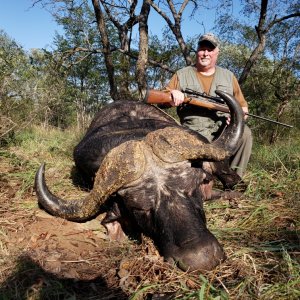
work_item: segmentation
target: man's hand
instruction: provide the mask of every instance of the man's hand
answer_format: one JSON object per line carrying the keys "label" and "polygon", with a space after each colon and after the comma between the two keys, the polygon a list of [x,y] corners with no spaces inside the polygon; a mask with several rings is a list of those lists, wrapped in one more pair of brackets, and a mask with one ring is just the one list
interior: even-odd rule
{"label": "man's hand", "polygon": [[[247,112],[248,114],[248,107],[242,107],[242,109],[244,113],[244,120],[246,121],[248,117]],[[230,123],[230,119],[231,121],[230,117],[231,116],[227,117],[226,124],[229,125]]]}
{"label": "man's hand", "polygon": [[172,100],[170,104],[173,106],[177,106],[181,105],[184,101],[184,95],[181,91],[177,90],[171,90],[171,94]]}
{"label": "man's hand", "polygon": [[249,112],[248,107],[242,107],[242,109],[244,113],[244,120],[246,121],[248,117],[247,113]]}

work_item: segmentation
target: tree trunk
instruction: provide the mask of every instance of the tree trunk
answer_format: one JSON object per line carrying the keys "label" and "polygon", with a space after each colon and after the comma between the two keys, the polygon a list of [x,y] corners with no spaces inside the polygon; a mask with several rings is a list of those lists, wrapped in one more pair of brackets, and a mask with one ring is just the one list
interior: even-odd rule
{"label": "tree trunk", "polygon": [[139,98],[143,98],[144,95],[147,88],[146,68],[148,61],[148,18],[150,11],[150,5],[146,2],[148,1],[144,1],[143,4],[139,20],[139,38],[140,36],[139,45],[139,53],[137,62],[136,67],[136,80],[138,84]]}
{"label": "tree trunk", "polygon": [[110,44],[108,36],[105,22],[103,13],[98,2],[98,0],[92,0],[92,2],[94,9],[98,28],[100,35],[103,48],[103,51],[105,63],[107,71],[109,84],[110,88],[110,94],[113,100],[120,98],[118,96],[116,83],[115,80],[115,74],[112,55],[110,48]]}
{"label": "tree trunk", "polygon": [[262,35],[259,43],[255,49],[254,49],[246,63],[246,64],[239,78],[239,84],[242,85],[246,80],[252,68],[259,57],[263,52],[265,48],[266,43],[266,39],[265,35]]}
{"label": "tree trunk", "polygon": [[251,54],[249,58],[239,79],[239,83],[242,85],[246,80],[252,68],[259,57],[264,51],[266,45],[266,41],[267,35],[273,26],[289,19],[294,18],[300,16],[300,12],[291,13],[278,19],[276,14],[273,19],[267,24],[268,0],[261,0],[260,12],[260,16],[258,24],[255,28],[256,30],[259,42],[258,44]]}
{"label": "tree trunk", "polygon": [[255,27],[257,34],[259,42],[255,49],[254,49],[246,63],[246,64],[241,75],[239,79],[239,84],[242,85],[246,80],[250,72],[250,71],[259,57],[263,52],[265,48],[266,42],[266,34],[268,30],[266,29],[265,25],[267,14],[268,0],[261,0],[260,15],[259,21],[257,26]]}
{"label": "tree trunk", "polygon": [[[130,83],[130,57],[126,55],[122,55],[120,59],[120,72],[121,78],[118,83],[119,87],[119,97],[124,100],[127,99],[131,99],[132,97],[129,89]],[[120,26],[118,27],[119,33],[119,38],[121,42],[121,44],[120,48],[126,53],[130,52],[130,41],[128,38],[128,29],[124,26]]]}

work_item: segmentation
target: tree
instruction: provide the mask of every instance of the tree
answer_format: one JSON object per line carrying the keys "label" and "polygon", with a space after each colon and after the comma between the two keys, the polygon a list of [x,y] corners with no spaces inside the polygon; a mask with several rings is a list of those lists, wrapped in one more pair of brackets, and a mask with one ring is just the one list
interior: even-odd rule
{"label": "tree", "polygon": [[[276,101],[276,119],[280,120],[286,110],[290,109],[294,99],[295,101],[299,99],[300,91],[300,79],[299,77],[300,65],[299,61],[300,57],[300,35],[298,30],[290,22],[286,22],[279,25],[276,29],[272,30],[272,35],[269,40],[269,50],[274,59],[273,64],[273,70],[270,83],[274,89],[274,94]],[[276,126],[272,131],[270,139],[270,143],[274,143],[279,135],[279,131]]]}
{"label": "tree", "polygon": [[[146,66],[148,62],[148,27],[147,22],[150,10],[149,4],[144,0],[139,9],[137,0],[129,1],[118,1],[114,2],[102,0],[92,0],[94,9],[103,47],[103,53],[105,58],[105,62],[109,78],[111,95],[113,99],[121,99],[132,98],[133,94],[130,88],[132,84],[130,70],[132,65],[129,59],[133,56],[137,61],[135,72],[135,77],[140,95],[144,92],[147,86],[146,75]],[[106,16],[114,26],[118,33],[119,39],[118,48],[111,47],[108,36],[107,22],[105,24],[105,16]],[[119,82],[119,90],[115,81],[116,74],[114,64],[112,60],[112,52],[117,50],[125,55],[120,58],[120,74],[122,79]],[[139,51],[131,51],[132,36],[133,28],[136,24],[139,24]],[[104,16],[103,10],[106,12]]]}
{"label": "tree", "polygon": [[31,70],[31,74],[27,81],[30,86],[28,90],[28,98],[30,98],[34,105],[34,119],[36,123],[42,123],[44,127],[53,126],[64,128],[68,126],[72,123],[74,117],[73,113],[74,109],[71,95],[69,94],[68,89],[67,73],[65,71],[64,63],[59,56],[45,50],[35,49],[29,53],[29,57]]}
{"label": "tree", "polygon": [[[158,5],[154,4],[154,1],[145,0],[141,1],[135,0],[130,1],[126,0],[113,1],[99,0],[92,0],[91,2],[95,17],[97,28],[100,38],[100,44],[97,45],[92,43],[79,45],[73,48],[73,53],[78,52],[84,52],[88,55],[93,54],[103,55],[103,58],[106,69],[111,98],[113,99],[140,98],[146,89],[148,84],[147,79],[148,69],[152,67],[156,68],[160,67],[164,70],[172,71],[167,65],[149,58],[149,48],[148,19],[151,6],[164,17],[171,29],[176,41],[179,43],[181,52],[185,60],[189,65],[192,61],[191,48],[189,44],[183,39],[181,31],[181,20],[184,9],[189,5],[194,5],[194,12],[197,8],[197,1],[182,1],[182,3],[175,4],[171,1],[167,1],[169,9],[175,20],[173,24],[167,16],[167,14],[163,14]],[[42,0],[38,1],[34,1],[34,4],[41,3],[45,5],[55,4],[59,6],[59,9],[54,9],[53,13],[60,24],[66,24],[68,18],[71,20],[81,10],[90,11],[89,4],[86,0],[77,1],[57,0],[51,0],[47,1]],[[80,25],[74,28],[78,28],[87,22],[91,23],[92,18],[86,15]],[[137,41],[132,36],[137,33],[138,36]],[[80,30],[75,33],[80,36]]]}
{"label": "tree", "polygon": [[[195,14],[198,8],[198,1],[189,1],[191,0],[177,1],[175,2],[171,0],[159,1],[157,5],[153,0],[146,0],[154,9],[165,21],[172,32],[178,44],[182,54],[186,62],[186,65],[190,65],[194,62],[191,56],[191,49],[186,42],[183,36],[182,31],[182,20],[183,14],[188,5],[193,5],[193,7],[191,15]],[[173,18],[173,23],[172,21]]]}
{"label": "tree", "polygon": [[13,40],[5,34],[2,30],[0,33],[0,108],[1,112],[0,117],[0,138],[5,138],[14,132],[22,129],[32,123],[42,123],[46,126],[51,125],[63,127],[69,126],[72,121],[72,104],[66,92],[68,91],[66,77],[62,62],[53,54],[43,50],[35,49],[27,53]]}
{"label": "tree", "polygon": [[[251,109],[258,114],[265,114],[277,120],[281,120],[285,111],[293,104],[295,99],[299,97],[299,62],[300,20],[300,6],[298,1],[292,1],[262,0],[260,1],[247,1],[243,2],[241,13],[244,15],[244,20],[241,18],[236,18],[230,14],[227,7],[223,5],[224,10],[219,10],[219,27],[218,31],[221,37],[234,47],[241,45],[248,50],[248,54],[242,57],[244,64],[237,73],[244,92],[250,102]],[[282,130],[275,126],[271,127],[265,126],[264,132],[270,132],[270,142],[275,142],[278,135]],[[253,23],[253,16],[257,21],[257,26],[250,26],[251,22]]]}
{"label": "tree", "polygon": [[27,78],[28,78],[31,70],[25,53],[21,47],[2,30],[0,32],[0,112],[0,139],[6,136],[25,122],[27,115],[32,111],[32,104],[27,96],[28,86]]}
{"label": "tree", "polygon": [[63,14],[55,14],[58,23],[64,27],[64,36],[56,34],[54,43],[56,47],[54,54],[63,61],[64,69],[68,82],[67,86],[68,92],[76,109],[77,123],[80,128],[85,128],[89,122],[90,116],[95,114],[99,107],[111,99],[108,91],[107,74],[103,60],[103,56],[102,52],[98,53],[95,49],[101,49],[101,43],[97,29],[91,21],[94,17],[94,13],[90,6],[85,1],[79,6],[72,2],[65,1],[67,7],[63,10]]}
{"label": "tree", "polygon": [[[257,46],[254,49],[249,58],[239,79],[239,82],[242,84],[246,79],[251,69],[255,62],[258,58],[263,52],[266,46],[267,35],[270,33],[275,26],[280,26],[284,22],[288,21],[289,19],[296,18],[300,18],[300,5],[293,1],[289,1],[289,3],[285,8],[280,10],[281,14],[278,17],[278,5],[276,11],[272,11],[272,7],[268,9],[269,2],[275,2],[271,4],[276,4],[277,1],[261,0],[259,16],[258,24],[255,28],[257,34],[258,42]],[[245,7],[245,11],[249,10],[249,14],[254,13],[256,9],[250,1]],[[295,21],[299,23],[298,19]]]}
{"label": "tree", "polygon": [[[184,0],[180,1],[164,0],[157,1],[145,0],[120,0],[116,1],[96,0],[35,0],[34,3],[53,4],[53,13],[59,23],[64,25],[67,35],[59,46],[58,52],[64,53],[70,69],[68,78],[80,104],[82,113],[89,107],[97,106],[89,102],[90,97],[94,103],[98,99],[92,96],[97,92],[91,88],[93,82],[103,86],[109,93],[112,99],[141,98],[147,86],[159,88],[165,85],[167,79],[178,68],[192,63],[194,54],[193,46],[197,41],[197,37],[182,37],[182,23],[185,16],[196,17],[195,13],[206,1]],[[283,118],[283,113],[293,102],[295,94],[283,92],[291,89],[296,90],[298,74],[296,61],[298,56],[294,53],[294,58],[283,55],[282,49],[273,45],[282,45],[282,35],[291,36],[286,45],[299,42],[299,3],[294,0],[287,2],[277,0],[243,1],[241,5],[242,10],[238,17],[233,17],[227,9],[237,3],[225,1],[215,4],[219,15],[217,31],[224,43],[221,53],[221,63],[233,71],[238,76],[245,94],[250,102],[251,108],[260,113],[274,114],[277,118]],[[164,25],[164,43],[157,37],[148,35],[148,20],[151,13],[159,14]],[[281,73],[289,79],[284,89],[282,84],[279,98],[279,77],[274,74],[275,67],[282,69]],[[285,67],[291,67],[291,72],[286,72]],[[103,72],[96,81],[98,71]]]}
{"label": "tree", "polygon": [[[248,44],[252,51],[246,62],[242,72],[239,77],[239,83],[243,85],[255,64],[262,56],[266,49],[268,39],[272,37],[272,32],[278,27],[289,22],[294,29],[298,28],[299,32],[300,8],[299,1],[262,0],[247,0],[243,2],[241,13],[245,18],[236,18],[230,14],[232,7],[227,5],[225,5],[226,1],[222,2],[220,6],[218,22],[219,22],[218,31],[221,36],[232,42],[237,42],[241,44]],[[253,23],[253,17],[258,23],[253,27],[248,25]],[[245,40],[251,41],[251,44]],[[235,5],[233,1],[231,5]]]}

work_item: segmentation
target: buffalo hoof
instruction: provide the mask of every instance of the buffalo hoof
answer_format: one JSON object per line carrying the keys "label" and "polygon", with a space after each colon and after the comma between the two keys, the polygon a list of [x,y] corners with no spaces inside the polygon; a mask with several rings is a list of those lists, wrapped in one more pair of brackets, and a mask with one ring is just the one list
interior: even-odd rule
{"label": "buffalo hoof", "polygon": [[217,176],[223,185],[223,188],[226,190],[231,190],[236,189],[234,188],[242,182],[242,181],[241,177],[234,171],[233,170],[229,170],[230,172],[218,174]]}

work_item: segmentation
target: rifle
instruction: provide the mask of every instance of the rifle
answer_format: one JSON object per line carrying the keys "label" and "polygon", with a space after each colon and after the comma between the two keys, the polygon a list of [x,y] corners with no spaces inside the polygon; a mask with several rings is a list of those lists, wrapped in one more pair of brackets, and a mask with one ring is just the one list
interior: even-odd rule
{"label": "rifle", "polygon": [[[221,111],[222,112],[229,113],[229,109],[224,102],[222,98],[218,97],[210,96],[204,93],[200,93],[190,89],[186,89],[182,92],[192,96],[184,98],[184,103],[193,105],[213,110]],[[151,89],[153,90],[148,90],[146,95],[144,101],[149,104],[166,104],[171,102],[172,98],[171,93],[161,91]],[[256,115],[249,113],[245,113],[245,115],[273,123],[279,125],[284,126],[289,128],[293,128],[293,126],[288,124],[283,123],[264,117]]]}

